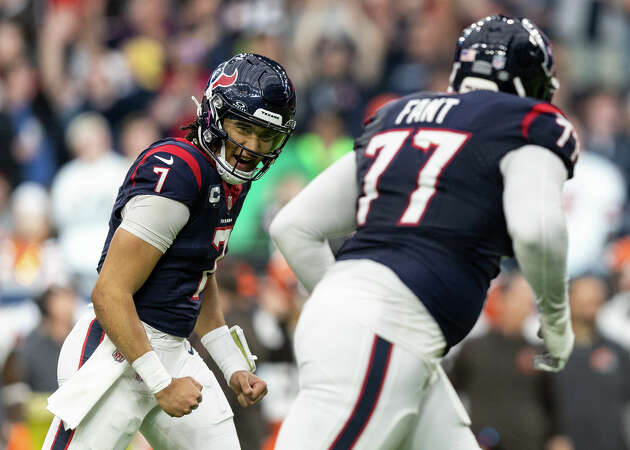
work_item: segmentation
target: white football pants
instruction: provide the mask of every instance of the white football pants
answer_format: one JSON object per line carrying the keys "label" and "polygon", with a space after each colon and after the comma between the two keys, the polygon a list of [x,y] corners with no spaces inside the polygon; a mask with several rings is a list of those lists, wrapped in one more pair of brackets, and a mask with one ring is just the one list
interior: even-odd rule
{"label": "white football pants", "polygon": [[[167,415],[159,406],[155,398],[130,366],[96,404],[75,430],[65,430],[59,418],[54,417],[42,450],[96,450],[125,449],[135,434],[139,429],[155,450],[170,449],[194,450],[201,449],[231,450],[240,448],[231,409],[215,377],[197,353],[190,346],[187,340],[156,331],[149,338],[152,346],[167,370],[174,377],[190,376],[203,385],[202,393],[203,399],[198,408],[188,415],[178,418]],[[100,342],[103,332],[92,311],[81,318],[64,342],[58,364],[58,380],[61,385],[88,359]]]}
{"label": "white football pants", "polygon": [[[282,425],[275,449],[280,450],[402,449],[407,450],[478,450],[479,446],[469,428],[470,420],[454,390],[438,363],[445,344],[438,327],[421,303],[387,267],[367,260],[337,262],[317,286],[301,314],[295,334],[295,349],[299,372],[299,393]],[[409,348],[409,342],[416,342],[418,348]]]}

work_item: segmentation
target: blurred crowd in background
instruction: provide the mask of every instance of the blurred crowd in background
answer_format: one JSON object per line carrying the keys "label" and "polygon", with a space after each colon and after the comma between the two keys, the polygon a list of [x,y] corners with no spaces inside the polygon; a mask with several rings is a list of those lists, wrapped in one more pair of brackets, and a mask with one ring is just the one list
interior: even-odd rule
{"label": "blurred crowd in background", "polygon": [[[552,39],[561,87],[554,99],[576,126],[583,147],[574,178],[566,184],[565,206],[570,236],[571,299],[577,347],[564,372],[554,377],[532,371],[532,357],[542,341],[536,339],[535,306],[531,292],[514,268],[507,268],[492,286],[484,316],[472,336],[450,354],[446,365],[472,416],[473,429],[484,449],[626,450],[630,430],[627,409],[630,399],[630,237],[630,0],[0,0],[0,372],[0,446],[16,449],[40,448],[51,417],[45,410],[46,396],[56,388],[56,363],[60,345],[88,301],[115,196],[130,164],[145,147],[163,136],[184,137],[180,127],[195,117],[192,95],[200,96],[214,67],[237,52],[246,51],[267,55],[285,66],[298,91],[297,131],[270,172],[254,184],[229,242],[229,255],[217,271],[228,322],[241,324],[260,362],[258,374],[269,382],[269,396],[258,406],[244,411],[234,402],[235,418],[243,449],[273,448],[273,436],[298,388],[290,338],[306,294],[270,242],[266,229],[274,213],[318,173],[351,149],[365,119],[386,101],[420,90],[446,90],[455,42],[463,26],[489,14],[527,16],[544,29]],[[133,448],[147,448],[139,437]]]}

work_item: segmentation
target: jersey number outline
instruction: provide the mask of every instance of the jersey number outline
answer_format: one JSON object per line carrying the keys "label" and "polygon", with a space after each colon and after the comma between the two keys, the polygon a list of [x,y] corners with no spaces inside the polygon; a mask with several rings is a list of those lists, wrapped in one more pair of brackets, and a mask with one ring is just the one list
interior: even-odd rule
{"label": "jersey number outline", "polygon": [[157,174],[159,174],[159,178],[154,189],[154,192],[159,193],[160,193],[162,189],[167,176],[170,170],[170,168],[155,166],[153,168],[153,172]]}
{"label": "jersey number outline", "polygon": [[195,293],[191,297],[191,301],[199,301],[201,293],[204,289],[207,282],[208,276],[215,272],[218,261],[222,259],[225,255],[227,245],[233,226],[227,227],[217,227],[215,229],[212,241],[212,246],[218,251],[220,251],[220,255],[215,258],[213,270],[204,270]]}
{"label": "jersey number outline", "polygon": [[[435,195],[440,176],[443,170],[451,161],[468,140],[472,134],[447,129],[427,128],[417,128],[411,142],[412,146],[425,153],[434,150],[420,169],[417,178],[417,188],[410,193],[407,206],[398,220],[397,225],[401,226],[416,225],[420,223],[428,206]],[[367,157],[377,156],[363,179],[363,195],[359,198],[356,217],[359,226],[365,225],[372,201],[379,197],[378,184],[381,176],[390,165],[414,129],[398,129],[376,134],[369,142],[364,152]]]}
{"label": "jersey number outline", "polygon": [[575,141],[575,148],[570,156],[570,160],[574,163],[576,162],[579,156],[580,152],[580,148],[577,134],[574,127],[569,120],[562,115],[556,112],[556,123],[564,129],[560,137],[557,139],[556,144],[559,147],[564,147],[568,141],[570,137],[573,137]]}

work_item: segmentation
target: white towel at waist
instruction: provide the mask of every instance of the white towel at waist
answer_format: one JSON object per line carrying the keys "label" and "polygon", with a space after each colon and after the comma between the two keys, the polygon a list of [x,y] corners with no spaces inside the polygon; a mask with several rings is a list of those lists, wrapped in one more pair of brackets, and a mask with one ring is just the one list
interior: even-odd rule
{"label": "white towel at waist", "polygon": [[[112,341],[105,335],[102,341],[87,361],[48,398],[48,410],[63,421],[66,430],[76,428],[92,408],[107,391],[123,374],[130,366],[126,359],[121,361],[113,356],[116,348]],[[157,350],[182,347],[185,338],[173,336],[158,330],[142,322],[152,347]],[[91,311],[87,313],[93,315]]]}
{"label": "white towel at waist", "polygon": [[105,335],[102,341],[88,360],[83,364],[79,370],[48,398],[48,410],[63,421],[66,430],[76,428],[97,402],[124,372],[130,366],[126,359],[119,362],[113,356],[116,348],[112,341]]}

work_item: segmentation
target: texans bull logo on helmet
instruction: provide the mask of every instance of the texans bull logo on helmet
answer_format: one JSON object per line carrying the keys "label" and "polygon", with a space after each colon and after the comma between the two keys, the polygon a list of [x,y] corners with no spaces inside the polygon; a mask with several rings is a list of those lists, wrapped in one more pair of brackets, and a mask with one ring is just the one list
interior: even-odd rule
{"label": "texans bull logo on helmet", "polygon": [[234,84],[238,77],[238,70],[236,67],[232,75],[228,75],[222,71],[216,79],[211,82],[210,88],[213,89],[218,86],[224,87],[228,87]]}

